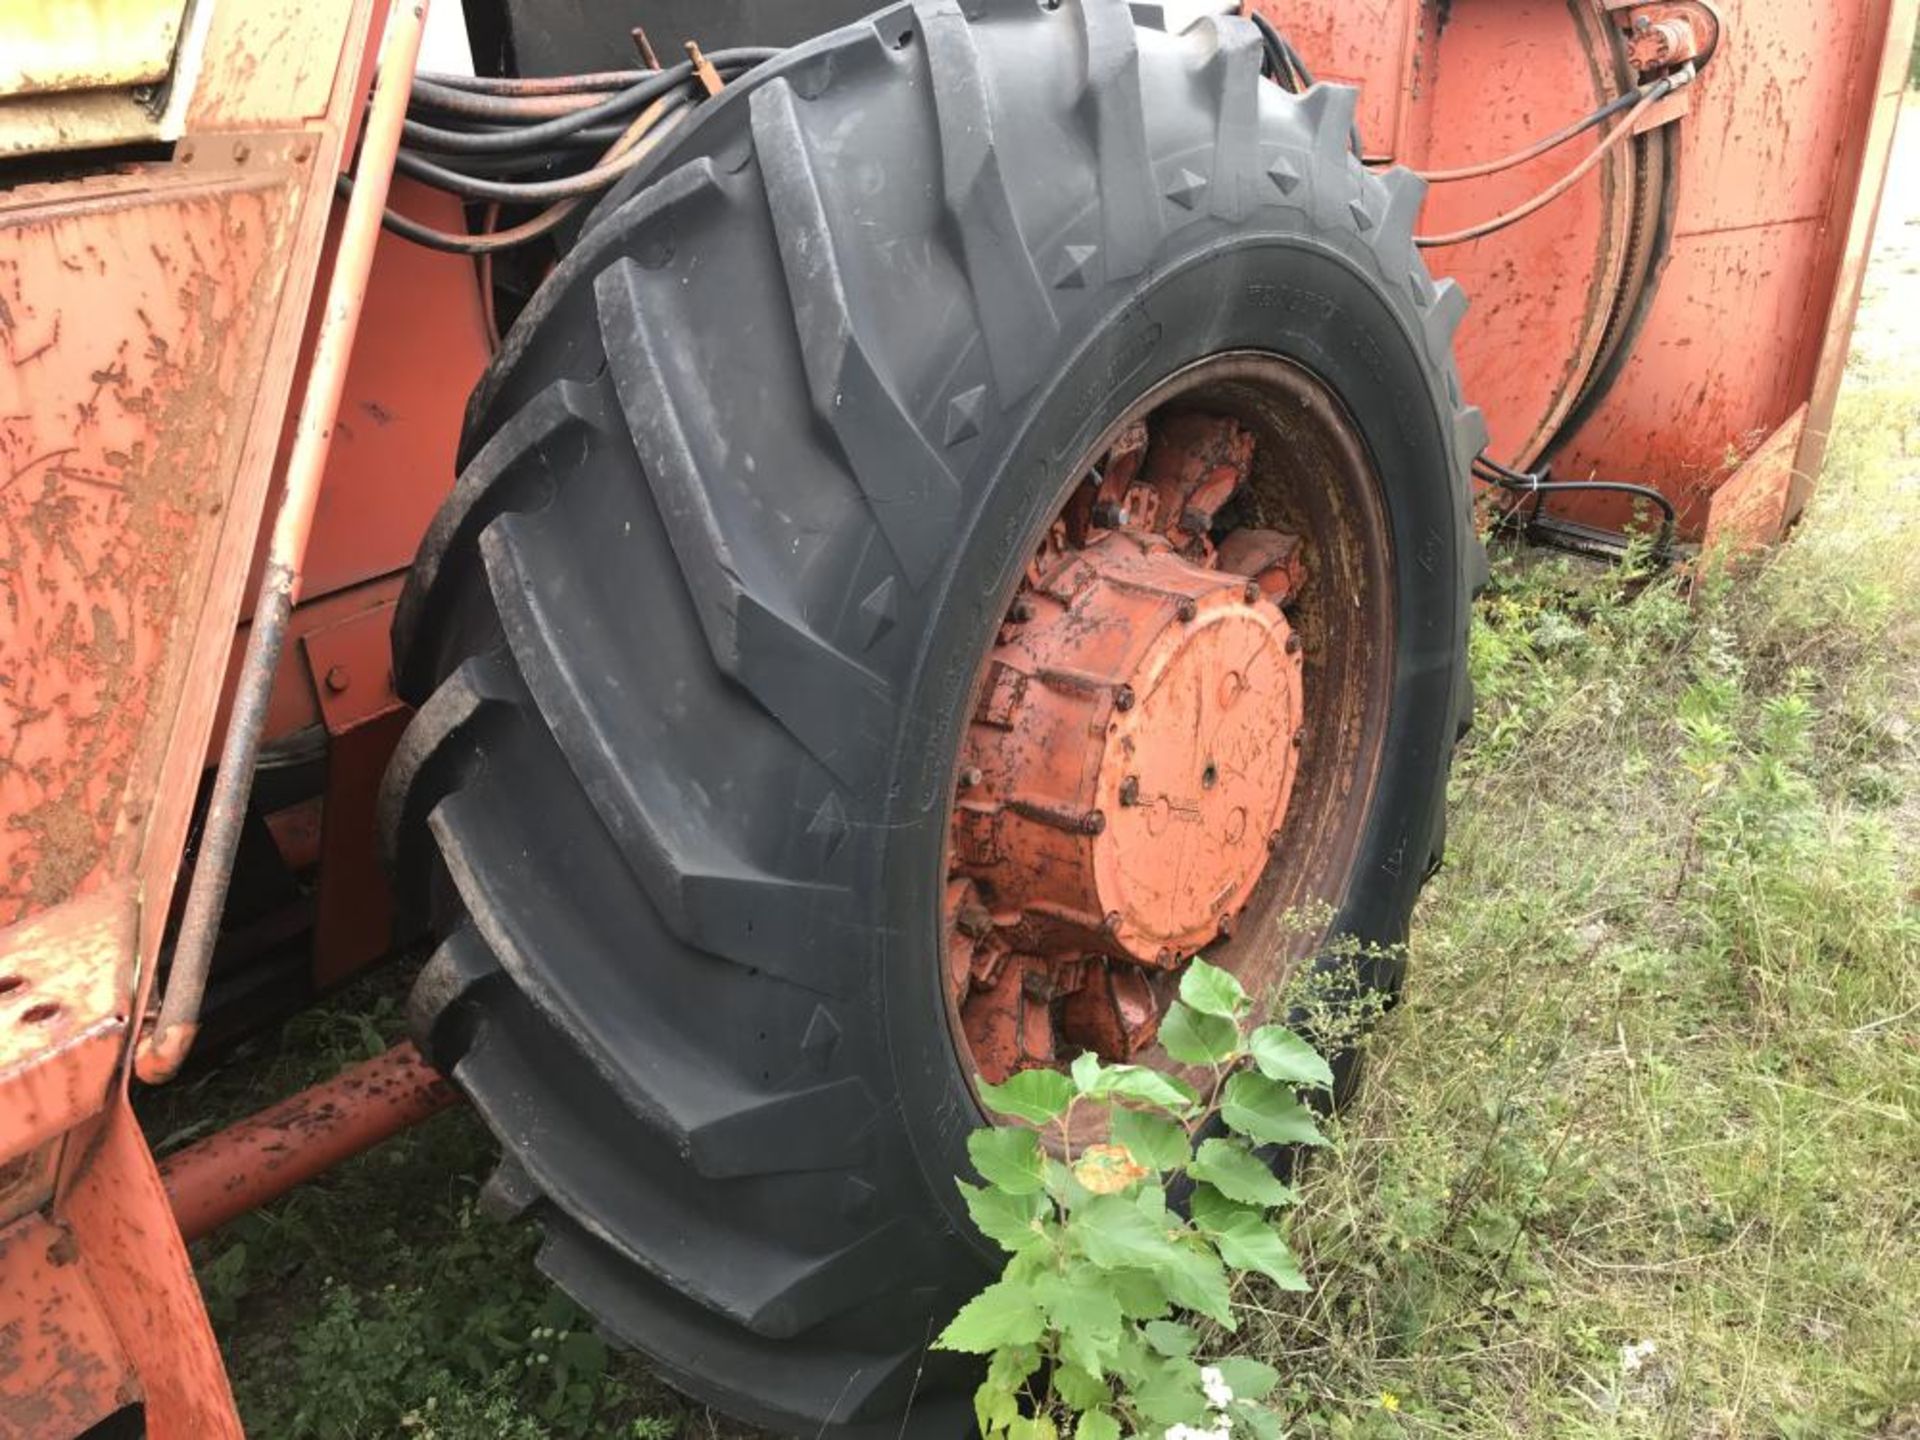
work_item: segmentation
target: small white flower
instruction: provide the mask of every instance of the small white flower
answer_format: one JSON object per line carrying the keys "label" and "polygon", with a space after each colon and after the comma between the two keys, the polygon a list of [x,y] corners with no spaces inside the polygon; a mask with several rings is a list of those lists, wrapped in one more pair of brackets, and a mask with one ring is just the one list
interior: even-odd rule
{"label": "small white flower", "polygon": [[1200,1371],[1201,1384],[1210,1407],[1217,1410],[1225,1407],[1233,1400],[1234,1396],[1220,1369],[1214,1366],[1203,1366]]}
{"label": "small white flower", "polygon": [[1210,1430],[1183,1424],[1176,1424],[1168,1427],[1165,1433],[1165,1440],[1230,1440],[1230,1422],[1223,1416],[1218,1416],[1216,1427]]}
{"label": "small white flower", "polygon": [[1622,1374],[1631,1376],[1638,1373],[1644,1366],[1646,1361],[1656,1353],[1656,1343],[1650,1339],[1621,1346],[1620,1359]]}

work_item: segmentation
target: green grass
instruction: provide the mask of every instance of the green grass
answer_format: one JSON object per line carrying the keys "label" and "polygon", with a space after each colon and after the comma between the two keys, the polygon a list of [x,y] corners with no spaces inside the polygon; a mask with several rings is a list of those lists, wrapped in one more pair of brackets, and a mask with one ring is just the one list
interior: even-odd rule
{"label": "green grass", "polygon": [[[1920,381],[1855,369],[1821,494],[1797,539],[1761,564],[1687,590],[1538,557],[1501,557],[1473,641],[1482,717],[1457,771],[1450,861],[1419,913],[1409,996],[1370,1042],[1368,1085],[1311,1168],[1294,1237],[1317,1289],[1305,1299],[1253,1293],[1240,1344],[1280,1364],[1291,1433],[1314,1437],[1919,1437],[1920,929],[1915,903],[1920,836],[1920,563]],[[454,1112],[198,1246],[200,1272],[249,1426],[262,1437],[499,1437],[740,1435],[606,1350],[532,1266],[533,1234],[487,1217],[478,1200],[493,1148],[472,1117]],[[397,1030],[398,975],[373,981],[143,1108],[152,1134],[171,1143],[380,1048]]]}
{"label": "green grass", "polygon": [[1524,556],[1500,558],[1473,642],[1482,718],[1457,772],[1450,861],[1417,916],[1409,997],[1371,1041],[1369,1084],[1339,1127],[1338,1157],[1309,1169],[1294,1239],[1319,1290],[1309,1298],[1266,1297],[1244,1343],[1290,1376],[1287,1415],[1298,1436],[1815,1437],[1920,1436],[1920,910],[1914,905],[1920,870],[1920,485],[1905,437],[1920,413],[1920,387],[1903,378],[1855,372],[1819,499],[1797,539],[1767,560],[1688,590],[1661,580],[1631,599],[1632,579]]}
{"label": "green grass", "polygon": [[[471,1112],[450,1111],[195,1246],[198,1272],[250,1435],[265,1437],[415,1437],[420,1440],[542,1440],[546,1437],[616,1437],[620,1440],[667,1440],[684,1434],[736,1434],[651,1378],[636,1357],[609,1352],[579,1309],[546,1282],[532,1263],[538,1239],[532,1227],[493,1219],[483,1209],[480,1190],[497,1152]],[[142,1096],[141,1117],[162,1151],[386,1048],[401,1032],[398,998],[413,967],[401,964],[244,1047],[216,1068],[168,1091]]]}

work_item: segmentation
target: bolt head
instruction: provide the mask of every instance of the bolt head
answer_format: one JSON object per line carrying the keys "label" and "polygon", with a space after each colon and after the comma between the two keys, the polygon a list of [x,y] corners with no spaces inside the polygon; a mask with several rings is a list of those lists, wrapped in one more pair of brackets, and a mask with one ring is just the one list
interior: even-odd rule
{"label": "bolt head", "polygon": [[1081,822],[1081,828],[1084,834],[1091,836],[1098,836],[1104,832],[1107,823],[1105,814],[1098,810],[1093,810],[1084,815]]}
{"label": "bolt head", "polygon": [[1249,580],[1243,591],[1244,604],[1252,605],[1257,604],[1261,600],[1263,593],[1257,581]]}
{"label": "bolt head", "polygon": [[968,766],[961,771],[959,778],[961,787],[969,789],[979,786],[983,781],[983,771],[977,766]]}
{"label": "bolt head", "polygon": [[1116,710],[1126,712],[1134,708],[1136,698],[1133,690],[1129,685],[1123,684],[1116,688],[1114,695],[1114,705]]}
{"label": "bolt head", "polygon": [[1180,621],[1187,623],[1193,622],[1197,615],[1197,605],[1191,598],[1182,598],[1177,604],[1176,613]]}
{"label": "bolt head", "polygon": [[1140,788],[1139,778],[1135,776],[1126,776],[1119,787],[1119,800],[1122,806],[1133,806],[1138,803]]}
{"label": "bolt head", "polygon": [[324,678],[324,683],[330,693],[339,694],[345,692],[350,686],[351,680],[350,673],[344,666],[336,665],[329,668]]}

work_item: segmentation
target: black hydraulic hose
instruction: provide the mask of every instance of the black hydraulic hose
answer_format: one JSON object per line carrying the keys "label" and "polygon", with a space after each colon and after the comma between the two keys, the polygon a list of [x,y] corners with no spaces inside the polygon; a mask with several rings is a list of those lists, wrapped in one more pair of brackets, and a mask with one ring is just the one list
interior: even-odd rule
{"label": "black hydraulic hose", "polygon": [[1655,505],[1664,516],[1658,547],[1663,553],[1670,544],[1678,522],[1677,507],[1665,494],[1650,487],[1624,482],[1600,480],[1572,481],[1552,481],[1539,474],[1514,470],[1482,456],[1475,461],[1476,475],[1506,492],[1536,497],[1535,514],[1546,497],[1555,494],[1594,493],[1622,494]]}
{"label": "black hydraulic hose", "polygon": [[[410,147],[445,154],[491,154],[530,149],[561,140],[606,121],[615,121],[695,78],[695,66],[689,59],[657,72],[598,103],[563,116],[531,124],[519,124],[496,130],[452,130],[409,119],[404,128],[405,141]],[[769,52],[757,48],[720,51],[706,58],[718,69],[740,72],[760,63]],[[414,93],[423,103],[432,104],[437,96],[443,99],[453,92],[441,92],[431,82],[415,82]],[[520,115],[504,99],[496,112],[483,116],[469,109],[459,112],[511,122]],[[453,96],[461,103],[489,97]]]}
{"label": "black hydraulic hose", "polygon": [[[660,73],[651,69],[632,69],[543,77],[474,76],[445,72],[419,72],[415,78],[444,90],[462,90],[510,98],[545,97],[623,90]],[[747,65],[760,63],[780,53],[775,47],[737,47],[718,54],[741,59]],[[719,65],[717,55],[708,57]]]}

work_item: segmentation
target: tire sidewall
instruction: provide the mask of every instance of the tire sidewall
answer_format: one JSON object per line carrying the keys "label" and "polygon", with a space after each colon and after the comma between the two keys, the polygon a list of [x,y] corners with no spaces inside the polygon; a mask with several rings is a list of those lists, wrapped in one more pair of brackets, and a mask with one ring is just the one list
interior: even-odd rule
{"label": "tire sidewall", "polygon": [[[931,620],[906,698],[871,895],[882,1023],[891,1058],[892,1082],[927,1189],[958,1231],[992,1254],[967,1217],[953,1179],[972,1174],[965,1141],[983,1121],[954,1045],[943,987],[941,915],[945,851],[957,756],[980,669],[1031,551],[1077,480],[1076,466],[1116,417],[1153,387],[1204,359],[1231,351],[1265,352],[1307,368],[1339,398],[1373,462],[1389,531],[1396,637],[1386,733],[1370,813],[1330,934],[1382,948],[1402,945],[1445,790],[1458,670],[1464,663],[1466,577],[1447,356],[1432,354],[1411,300],[1375,278],[1376,259],[1368,248],[1269,232],[1214,237],[1158,268],[1146,286],[1113,285],[1040,390],[988,432],[974,467],[974,505],[952,562],[930,600]],[[1362,961],[1368,988],[1390,986],[1398,977]]]}

